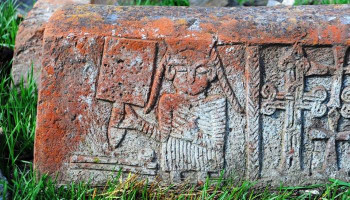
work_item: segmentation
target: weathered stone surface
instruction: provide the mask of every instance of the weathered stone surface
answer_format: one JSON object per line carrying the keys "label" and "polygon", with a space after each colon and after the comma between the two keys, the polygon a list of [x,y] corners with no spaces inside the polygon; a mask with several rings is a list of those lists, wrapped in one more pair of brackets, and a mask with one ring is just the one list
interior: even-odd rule
{"label": "weathered stone surface", "polygon": [[118,0],[91,0],[92,5],[93,4],[97,4],[110,5],[119,5]]}
{"label": "weathered stone surface", "polygon": [[[32,9],[35,2],[35,0],[18,0],[15,2],[18,7],[17,8],[17,12],[18,12],[22,15],[26,16],[28,12]],[[3,2],[7,0],[1,0],[0,2],[3,1]]]}
{"label": "weathered stone surface", "polygon": [[24,21],[20,24],[16,39],[14,60],[12,67],[12,72],[14,80],[15,85],[19,84],[22,77],[24,78],[24,82],[26,82],[28,74],[31,72],[31,68],[33,65],[33,74],[37,84],[40,86],[40,74],[42,59],[42,51],[43,33],[45,29],[45,26],[54,11],[66,5],[73,4],[95,4],[116,5],[118,4],[123,5],[127,5],[133,1],[131,0],[66,0],[39,0],[35,3],[34,7],[28,14]]}
{"label": "weathered stone surface", "polygon": [[[7,182],[7,179],[6,178],[2,173],[0,169],[0,200],[4,200],[3,196],[4,197],[6,197],[5,200],[8,196],[8,195],[7,191],[5,194],[4,187]],[[3,134],[3,130],[0,126],[0,140],[4,140],[5,138]]]}
{"label": "weathered stone surface", "polygon": [[200,6],[217,7],[222,7],[227,6],[230,2],[230,0],[191,0],[189,1],[191,6]]}
{"label": "weathered stone surface", "polygon": [[134,1],[135,0],[91,0],[91,4],[95,4],[110,5],[122,6],[133,5]]}
{"label": "weathered stone surface", "polygon": [[158,176],[167,181],[177,182],[188,178],[193,181],[202,180],[208,175],[215,178],[224,169],[227,176],[233,175],[271,185],[279,185],[281,181],[290,185],[322,182],[331,177],[349,181],[350,161],[349,135],[350,131],[349,92],[350,84],[349,61],[350,29],[350,6],[326,6],[267,8],[155,8],[88,6],[72,6],[56,12],[45,29],[45,37],[42,82],[39,96],[35,150],[35,166],[40,172],[54,174],[58,172],[61,182],[92,179],[95,184],[102,184],[113,171],[122,168],[124,172],[135,172],[152,179]]}
{"label": "weathered stone surface", "polygon": [[33,8],[28,14],[24,21],[20,24],[18,32],[16,38],[15,51],[13,63],[12,68],[12,72],[15,85],[19,84],[22,76],[23,76],[25,83],[28,74],[31,70],[32,65],[33,67],[33,72],[34,77],[37,81],[38,86],[40,82],[39,77],[41,68],[42,58],[42,49],[43,33],[45,29],[45,25],[53,13],[53,12],[67,4],[86,4],[90,3],[90,0],[62,0],[58,1],[54,0],[38,0],[35,4]]}
{"label": "weathered stone surface", "polygon": [[290,6],[294,5],[295,1],[293,0],[268,0],[266,7],[267,6],[279,6],[283,5],[286,6]]}
{"label": "weathered stone surface", "polygon": [[[7,182],[7,180],[5,176],[4,177],[2,173],[0,169],[0,200],[4,200],[8,198],[8,193],[5,193],[4,189],[5,185]],[[4,197],[6,198],[3,198]]]}

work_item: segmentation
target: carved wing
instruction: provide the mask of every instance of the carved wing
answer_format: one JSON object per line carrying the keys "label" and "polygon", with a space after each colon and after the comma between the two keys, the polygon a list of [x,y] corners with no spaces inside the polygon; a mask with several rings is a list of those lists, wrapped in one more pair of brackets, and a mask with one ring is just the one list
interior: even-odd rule
{"label": "carved wing", "polygon": [[226,128],[226,98],[223,97],[210,101],[200,105],[198,111],[199,115],[198,124],[199,130],[204,133],[203,138],[203,142],[207,144],[208,147],[220,147],[223,145]]}

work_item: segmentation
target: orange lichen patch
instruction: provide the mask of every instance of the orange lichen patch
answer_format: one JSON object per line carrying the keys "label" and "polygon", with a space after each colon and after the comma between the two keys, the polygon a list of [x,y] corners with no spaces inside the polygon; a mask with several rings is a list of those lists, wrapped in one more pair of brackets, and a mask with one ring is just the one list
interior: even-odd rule
{"label": "orange lichen patch", "polygon": [[[65,35],[67,32],[80,34],[87,33],[108,36],[110,37],[113,29],[114,36],[156,40],[166,37],[181,38],[209,38],[213,35],[219,35],[222,42],[241,42],[253,44],[276,43],[291,43],[300,42],[306,44],[313,44],[317,41],[323,44],[330,44],[334,41],[340,42],[341,38],[345,38],[345,30],[349,30],[349,25],[343,24],[339,24],[333,21],[329,22],[324,18],[314,17],[313,21],[307,20],[305,22],[303,15],[307,16],[311,14],[313,9],[303,8],[293,8],[283,9],[265,18],[261,16],[262,10],[259,8],[235,9],[220,9],[221,15],[217,15],[218,11],[214,8],[209,12],[207,16],[198,16],[199,14],[187,14],[187,19],[180,15],[181,12],[185,13],[190,12],[188,9],[180,8],[164,8],[161,15],[153,17],[144,17],[147,16],[152,16],[151,12],[158,13],[160,8],[143,8],[119,7],[117,13],[114,7],[108,7],[102,12],[101,7],[87,6],[78,6],[59,13],[52,18],[52,26],[49,24],[47,28],[48,33],[51,29],[59,32],[57,34]],[[339,9],[331,14],[338,16],[342,13],[346,14],[347,6],[335,7],[334,9]],[[197,17],[200,22],[193,28],[191,23],[196,22]],[[326,30],[321,26],[328,24],[330,28]],[[322,35],[316,34],[319,30],[323,30]],[[55,26],[61,26],[62,33]],[[269,8],[271,13],[276,8]],[[64,20],[68,23],[59,23]],[[90,9],[95,8],[95,13]],[[144,16],[140,13],[148,13]],[[326,33],[333,32],[333,34]]]}
{"label": "orange lichen patch", "polygon": [[70,20],[75,21],[74,17],[75,18],[78,18],[76,19],[83,18],[90,18],[92,21],[88,23],[94,23],[98,21],[102,21],[102,17],[99,15],[95,13],[91,13],[87,12],[88,13],[81,13],[76,15],[72,15],[71,17],[72,19]]}
{"label": "orange lichen patch", "polygon": [[167,18],[160,18],[160,19],[153,21],[152,21],[148,23],[150,27],[158,28],[158,34],[164,35],[168,35],[173,33],[175,32],[174,27],[174,23],[171,19]]}
{"label": "orange lichen patch", "polygon": [[114,7],[114,11],[117,12],[123,11],[122,10],[122,8],[120,7]]}
{"label": "orange lichen patch", "polygon": [[308,33],[311,39],[310,38],[310,43],[313,45],[317,45],[319,42],[319,31],[317,30],[312,30]]}
{"label": "orange lichen patch", "polygon": [[340,43],[342,42],[344,38],[344,34],[342,28],[342,27],[335,25],[327,25],[329,26],[325,26],[320,33],[320,37],[325,38],[327,40],[329,40],[329,43]]}
{"label": "orange lichen patch", "polygon": [[[89,6],[67,6],[54,14],[46,26],[44,44],[42,78],[42,87],[39,93],[37,128],[35,149],[35,166],[42,172],[53,174],[58,171],[67,172],[60,177],[61,180],[70,180],[74,176],[71,159],[77,152],[92,155],[111,156],[118,159],[112,163],[132,161],[124,165],[155,175],[161,170],[170,171],[157,164],[153,165],[145,165],[144,160],[156,160],[163,156],[158,150],[169,137],[174,137],[175,144],[183,133],[188,133],[185,144],[191,146],[192,137],[195,133],[198,140],[205,138],[205,132],[212,129],[207,124],[215,124],[226,134],[227,129],[234,129],[228,135],[231,139],[230,144],[234,145],[235,136],[242,136],[237,148],[241,148],[242,144],[247,145],[229,156],[247,151],[256,154],[258,143],[244,140],[245,134],[244,130],[253,129],[261,125],[260,105],[265,102],[274,100],[283,101],[288,99],[283,95],[299,86],[298,81],[309,84],[303,77],[310,76],[333,76],[335,67],[330,67],[333,58],[331,45],[338,45],[344,50],[349,43],[349,35],[350,25],[329,18],[349,15],[350,6],[331,7],[324,9],[317,7],[265,8],[184,8]],[[147,158],[133,154],[131,159],[119,159],[120,154],[134,150],[145,153],[143,148],[152,147]],[[272,87],[263,95],[262,87],[271,81],[278,86],[278,92]],[[260,160],[253,165],[245,163],[243,155],[238,167],[250,165],[252,170],[258,169]],[[286,103],[279,103],[273,106],[285,113],[289,110],[281,107]],[[225,136],[216,137],[220,143],[214,148],[223,147]],[[120,151],[115,149],[121,142],[126,149]],[[312,102],[304,106],[309,113]],[[223,152],[219,151],[220,155],[218,161],[224,160]],[[227,123],[232,120],[238,120],[231,127]],[[314,97],[310,90],[306,96],[310,99]],[[153,166],[152,171],[147,171],[146,166]],[[316,103],[322,103],[323,99],[315,99]],[[92,163],[84,163],[84,167],[89,167]],[[339,58],[335,63],[345,62]],[[66,174],[73,171],[71,178]],[[206,147],[211,144],[199,143]],[[344,55],[346,50],[337,54]],[[213,123],[217,118],[221,121]],[[126,132],[132,133],[125,137]],[[239,159],[229,159],[234,162]]]}
{"label": "orange lichen patch", "polygon": [[177,24],[182,25],[186,25],[187,24],[187,20],[185,19],[178,19],[176,22]]}
{"label": "orange lichen patch", "polygon": [[49,75],[53,75],[54,73],[54,68],[49,66],[48,66],[46,70],[48,74]]}
{"label": "orange lichen patch", "polygon": [[[75,38],[73,37],[64,41],[56,41],[51,38],[45,38],[47,44],[45,48],[47,51],[54,52],[55,60],[48,58],[44,59],[43,63],[42,78],[42,84],[43,86],[39,92],[38,114],[36,135],[35,152],[35,166],[41,173],[54,173],[62,168],[62,164],[66,161],[67,157],[77,146],[87,133],[89,128],[92,124],[91,114],[94,109],[94,99],[93,101],[95,83],[98,73],[98,65],[100,62],[104,40],[100,38]],[[71,72],[75,76],[67,77]],[[83,89],[76,88],[79,84]],[[70,59],[69,55],[76,55]],[[88,61],[88,65],[81,62]],[[65,101],[61,101],[64,97]]]}
{"label": "orange lichen patch", "polygon": [[[127,40],[123,39],[117,40],[114,38],[107,38],[99,78],[99,82],[97,90],[97,98],[107,100],[113,102],[118,100],[127,103],[131,103],[135,105],[143,106],[147,100],[147,96],[149,92],[149,88],[151,83],[151,78],[154,70],[155,62],[156,45],[155,42],[136,40]],[[146,91],[142,93],[138,92],[142,90]]]}

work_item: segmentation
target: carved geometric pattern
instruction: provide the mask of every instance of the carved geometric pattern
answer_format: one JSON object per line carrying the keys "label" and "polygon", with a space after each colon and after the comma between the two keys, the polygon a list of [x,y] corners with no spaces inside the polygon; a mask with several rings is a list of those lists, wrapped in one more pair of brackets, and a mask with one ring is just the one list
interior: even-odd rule
{"label": "carved geometric pattern", "polygon": [[[337,162],[336,142],[349,140],[349,131],[338,132],[338,126],[340,114],[345,118],[350,118],[350,111],[349,107],[350,101],[350,87],[345,87],[342,91],[343,78],[344,74],[349,74],[344,68],[344,62],[346,47],[340,46],[335,46],[332,48],[335,62],[334,66],[326,66],[309,59],[302,47],[297,44],[286,54],[282,56],[279,62],[279,73],[284,73],[284,91],[278,91],[277,86],[270,82],[265,83],[262,87],[261,92],[262,100],[261,109],[261,113],[269,116],[274,114],[278,110],[285,110],[285,115],[281,146],[282,150],[281,155],[280,170],[282,171],[287,169],[302,170],[302,155],[304,147],[304,141],[295,139],[304,138],[303,134],[309,134],[310,140],[314,142],[314,152],[315,150],[315,142],[326,141],[326,147],[321,172],[328,170],[333,171],[337,170]],[[328,112],[328,129],[316,126],[311,128],[309,133],[304,133],[304,127],[301,126],[306,119],[301,117],[303,110],[309,110],[312,118],[322,118]],[[306,92],[306,78],[314,75],[323,76],[331,76],[332,80],[329,93],[323,85],[313,87],[310,91]],[[311,172],[314,167],[313,160],[313,156],[311,156],[310,165]],[[330,93],[329,102],[326,102]]]}
{"label": "carved geometric pattern", "polygon": [[[217,178],[225,170],[225,179],[232,175],[274,186],[282,182],[287,185],[313,184],[324,182],[329,177],[350,182],[350,60],[349,25],[347,17],[350,7],[310,8],[272,9],[268,10],[256,8],[239,11],[239,16],[254,15],[248,19],[237,17],[237,13],[223,9],[145,9],[124,8],[117,11],[112,7],[98,8],[74,6],[55,14],[47,25],[45,33],[42,74],[37,116],[35,164],[40,173],[58,174],[60,183],[93,179],[92,183],[100,186],[119,170],[125,175],[130,172],[140,174],[140,178],[148,178],[151,182],[161,180],[171,184],[185,181],[201,183],[207,178]],[[296,19],[299,23],[286,23],[285,18]],[[272,16],[264,18],[258,16],[271,12]]]}
{"label": "carved geometric pattern", "polygon": [[343,117],[349,119],[350,117],[350,88],[349,86],[345,88],[344,88],[341,95],[341,99],[343,102],[342,108],[341,109],[341,113]]}
{"label": "carved geometric pattern", "polygon": [[[322,169],[336,168],[336,141],[347,141],[350,137],[349,131],[338,131],[338,118],[334,115],[338,114],[346,118],[350,118],[350,86],[340,89],[337,84],[342,83],[345,72],[341,56],[345,49],[338,47],[333,48],[336,63],[334,68],[324,69],[309,59],[301,46],[295,45],[281,56],[276,64],[278,73],[282,75],[282,84],[277,85],[275,81],[264,81],[260,57],[263,48],[258,45],[247,45],[245,49],[244,76],[246,80],[245,95],[246,99],[244,108],[240,103],[226,74],[225,68],[214,44],[205,52],[206,56],[198,61],[188,60],[185,54],[177,55],[177,51],[167,47],[160,61],[157,61],[157,50],[160,46],[155,42],[122,39],[118,42],[109,37],[111,48],[107,51],[102,64],[96,96],[100,100],[113,103],[112,113],[107,132],[110,147],[103,156],[76,154],[71,157],[70,164],[71,169],[111,171],[120,169],[149,176],[156,176],[160,171],[169,173],[171,180],[177,182],[186,172],[195,172],[207,175],[218,172],[225,168],[225,137],[228,125],[227,112],[229,102],[235,114],[245,113],[246,121],[245,135],[246,179],[256,180],[261,177],[263,166],[262,115],[273,117],[277,110],[284,111],[281,137],[279,165],[276,170],[282,172],[291,170],[302,171],[302,157],[305,134],[309,135],[314,148],[311,154],[316,155],[315,142],[326,142],[326,147]],[[142,154],[119,151],[125,137],[131,131],[136,131],[159,145],[159,149],[142,149]],[[329,130],[315,127],[306,133],[302,123],[304,111],[309,111],[311,118],[323,118],[328,112]],[[333,80],[331,91],[327,91],[326,87],[322,85],[306,88],[306,78],[314,75],[332,76]],[[208,81],[202,86],[186,91],[186,87],[181,87],[183,83],[190,85],[189,79],[195,80],[195,76],[204,77]],[[130,53],[131,57],[123,57],[129,46],[147,47],[145,54],[140,55],[135,51]],[[172,92],[160,92],[164,80],[169,81],[176,89]],[[215,80],[222,93],[211,95],[206,94]],[[126,76],[140,76],[137,82],[130,83],[122,78]],[[150,120],[146,117],[151,110],[156,116],[155,120]],[[191,96],[183,96],[192,93],[197,88],[201,88]],[[131,68],[134,74],[130,74],[127,68]],[[149,76],[141,76],[144,70]],[[311,155],[310,166],[314,165]],[[142,89],[146,90],[137,96]],[[134,94],[137,98],[131,98]],[[179,85],[179,81],[184,81]]]}
{"label": "carved geometric pattern", "polygon": [[[304,93],[301,101],[295,104],[295,109],[310,110],[314,117],[321,117],[325,115],[327,110],[327,106],[324,102],[327,97],[327,93],[326,89],[322,86],[317,86],[319,87],[315,87],[309,92]],[[293,100],[293,96],[286,95],[284,92],[277,92],[277,90],[272,84],[268,83],[263,86],[261,93],[262,97],[266,99],[263,103],[261,112],[266,115],[271,115],[275,113],[277,109],[281,110],[285,110],[287,105],[286,106],[287,100]]]}
{"label": "carved geometric pattern", "polygon": [[247,155],[247,178],[250,180],[255,180],[259,178],[260,174],[260,139],[260,107],[259,103],[260,95],[260,76],[259,53],[259,46],[248,46],[246,50],[246,67],[247,87],[246,89],[247,93],[246,108],[247,124],[246,135],[247,149],[246,147]]}
{"label": "carved geometric pattern", "polygon": [[[314,141],[325,141],[326,143],[326,148],[324,154],[324,161],[321,170],[318,171],[321,173],[326,172],[327,170],[331,171],[335,171],[338,170],[337,165],[337,156],[336,143],[342,141],[349,141],[350,137],[350,131],[337,132],[336,130],[327,130],[320,128],[319,129],[315,128],[317,129],[313,129],[310,131],[311,139]],[[333,115],[336,119],[339,119],[339,116],[338,117]],[[313,159],[311,159],[311,166],[313,163]],[[338,115],[337,111],[333,110]]]}
{"label": "carved geometric pattern", "polygon": [[[350,131],[338,131],[340,117],[349,118],[350,116],[349,104],[350,102],[350,87],[345,87],[342,91],[342,87],[344,80],[344,75],[348,75],[348,73],[344,67],[344,61],[347,48],[342,46],[334,46],[333,51],[335,62],[334,73],[333,71],[332,77],[331,94],[329,102],[327,105],[330,110],[328,113],[328,129],[322,128],[312,128],[310,131],[311,140],[312,140],[314,144],[313,149],[313,155],[317,153],[315,150],[316,142],[324,141],[326,143],[324,155],[323,162],[321,169],[316,169],[315,172],[320,173],[324,173],[328,171],[335,171],[340,170],[336,163],[339,163],[338,156],[337,148],[336,144],[339,142],[349,141],[350,137]],[[315,167],[314,161],[321,158],[314,159],[313,156],[310,161],[311,169],[310,173],[312,173]]]}

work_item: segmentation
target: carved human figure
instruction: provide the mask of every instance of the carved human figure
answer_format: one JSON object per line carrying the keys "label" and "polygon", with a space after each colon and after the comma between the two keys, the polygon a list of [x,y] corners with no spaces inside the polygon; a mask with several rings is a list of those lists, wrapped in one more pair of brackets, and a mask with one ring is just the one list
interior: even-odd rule
{"label": "carved human figure", "polygon": [[198,176],[201,181],[210,173],[218,173],[223,168],[224,160],[224,139],[227,127],[226,100],[235,101],[237,107],[239,105],[231,88],[224,88],[229,86],[226,77],[220,76],[226,80],[219,80],[227,97],[228,91],[230,96],[227,98],[222,95],[212,95],[208,96],[207,91],[211,84],[218,76],[218,71],[222,69],[220,65],[219,57],[214,48],[209,51],[201,51],[194,48],[190,49],[187,44],[186,48],[182,48],[168,49],[166,54],[161,61],[161,67],[156,74],[150,97],[150,100],[145,108],[146,112],[150,111],[157,100],[155,97],[158,95],[163,74],[166,79],[172,82],[175,89],[175,93],[164,93],[160,96],[156,110],[157,124],[152,124],[137,114],[131,105],[125,105],[125,114],[124,119],[116,126],[120,129],[135,129],[147,135],[156,141],[161,142],[161,167],[162,171],[169,172],[172,180],[176,182],[181,179],[183,171],[199,172]]}

